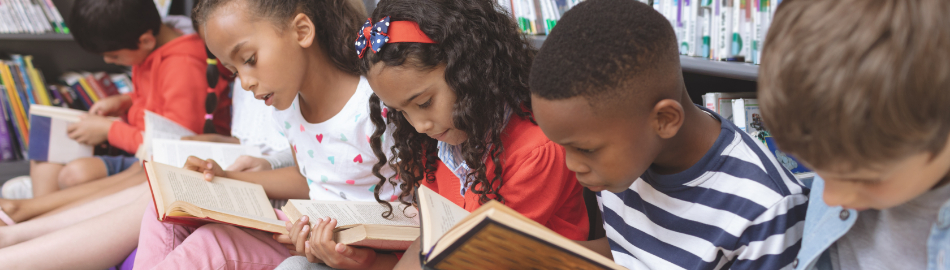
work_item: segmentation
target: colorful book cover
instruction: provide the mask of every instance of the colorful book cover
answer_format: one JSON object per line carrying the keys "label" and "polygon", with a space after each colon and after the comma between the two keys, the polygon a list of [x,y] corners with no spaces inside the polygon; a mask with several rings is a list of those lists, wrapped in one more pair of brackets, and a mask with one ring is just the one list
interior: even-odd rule
{"label": "colorful book cover", "polygon": [[14,120],[13,122],[22,149],[26,149],[28,132],[28,124],[26,118],[27,116],[23,107],[23,103],[15,84],[12,74],[11,67],[4,62],[0,62],[0,76],[2,76],[4,84],[6,88],[7,99],[13,113],[11,116]]}
{"label": "colorful book cover", "polygon": [[[16,159],[13,145],[14,141],[15,134],[11,134],[10,130],[7,124],[11,120],[8,116],[7,110],[4,102],[0,102],[0,116],[2,116],[3,123],[0,123],[0,160],[7,161]],[[4,92],[6,91],[4,86],[0,84],[0,92]]]}
{"label": "colorful book cover", "polygon": [[99,100],[99,98],[95,90],[92,86],[84,77],[80,77],[79,79],[78,77],[79,84],[83,86],[82,87],[87,96],[91,101],[89,104],[90,106]]}
{"label": "colorful book cover", "polygon": [[95,77],[92,73],[88,72],[82,72],[83,78],[92,89],[97,101],[107,97],[105,92],[104,87]]}
{"label": "colorful book cover", "polygon": [[32,128],[30,133],[29,158],[33,160],[64,164],[69,162],[78,158],[93,156],[93,147],[81,144],[71,139],[67,135],[67,126],[72,123],[78,122],[80,118],[85,112],[71,109],[48,106],[34,105],[30,119]]}
{"label": "colorful book cover", "polygon": [[97,72],[93,74],[93,78],[97,81],[102,88],[104,94],[103,98],[111,96],[118,95],[119,93],[119,89],[113,82],[110,75],[105,72]]}
{"label": "colorful book cover", "polygon": [[771,153],[775,156],[779,163],[783,165],[787,169],[791,172],[795,174],[808,172],[812,171],[799,162],[793,157],[779,150],[775,142],[774,143],[774,138],[770,136],[766,136],[764,139],[767,147]]}
{"label": "colorful book cover", "polygon": [[46,105],[51,105],[50,97],[47,90],[45,86],[45,81],[38,69],[35,68],[32,62],[34,56],[30,55],[25,55],[23,59],[26,65],[26,69],[33,87],[35,95],[37,99],[37,104]]}
{"label": "colorful book cover", "polygon": [[[36,100],[33,95],[34,92],[33,87],[28,76],[26,65],[23,59],[22,55],[16,54],[12,54],[11,59],[16,65],[17,70],[15,70],[19,78],[16,78],[21,85],[23,93],[24,91],[28,99],[29,104],[37,104]],[[29,111],[28,107],[24,109],[28,112]]]}

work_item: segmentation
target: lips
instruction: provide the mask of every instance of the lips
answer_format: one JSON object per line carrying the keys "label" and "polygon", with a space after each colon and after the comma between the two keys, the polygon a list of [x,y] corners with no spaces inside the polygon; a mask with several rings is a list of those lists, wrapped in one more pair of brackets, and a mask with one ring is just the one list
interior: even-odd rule
{"label": "lips", "polygon": [[428,135],[432,138],[437,140],[442,141],[443,137],[446,135],[449,130],[447,130],[439,134],[434,135]]}
{"label": "lips", "polygon": [[273,103],[273,99],[274,93],[267,93],[269,94],[256,95],[255,98],[261,100],[263,100],[267,106],[271,106]]}

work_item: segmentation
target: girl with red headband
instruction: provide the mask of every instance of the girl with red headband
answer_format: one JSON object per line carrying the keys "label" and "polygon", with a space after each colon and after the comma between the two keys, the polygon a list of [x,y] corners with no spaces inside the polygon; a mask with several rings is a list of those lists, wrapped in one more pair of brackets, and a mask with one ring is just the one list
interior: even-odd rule
{"label": "girl with red headband", "polygon": [[[377,127],[375,137],[391,131],[396,147],[373,146],[377,157],[392,155],[390,159],[381,158],[377,168],[392,168],[404,183],[401,187],[402,202],[409,205],[414,186],[425,185],[470,212],[490,200],[497,200],[570,239],[587,240],[589,224],[579,185],[574,174],[565,165],[565,149],[548,140],[532,119],[527,79],[534,52],[519,32],[513,19],[498,8],[493,0],[384,0],[379,2],[372,18],[365,23],[354,45],[360,68],[375,92],[371,100],[372,118]],[[384,265],[379,260],[389,261],[390,255],[333,242],[332,235],[336,220],[322,220],[312,229],[312,236],[307,241],[303,252],[312,261],[321,261],[336,269],[392,269],[394,264]],[[400,265],[418,269],[418,242],[401,257]],[[303,263],[301,257],[291,257],[281,267],[319,269],[323,265]],[[397,176],[380,178],[379,184],[391,183]]]}

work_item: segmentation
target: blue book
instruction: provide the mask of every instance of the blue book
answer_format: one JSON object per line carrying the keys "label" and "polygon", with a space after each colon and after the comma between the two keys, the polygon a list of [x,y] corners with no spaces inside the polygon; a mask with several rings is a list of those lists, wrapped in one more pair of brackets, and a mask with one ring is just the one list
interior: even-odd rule
{"label": "blue book", "polygon": [[[28,76],[27,67],[21,55],[17,54],[11,54],[11,60],[15,62],[17,67],[19,68],[20,79],[23,84],[23,87],[27,95],[30,104],[37,104],[34,97],[34,92],[33,88],[32,83]],[[28,109],[26,112],[29,113]]]}
{"label": "blue book", "polygon": [[799,162],[793,157],[783,152],[778,149],[776,144],[772,136],[765,136],[765,143],[770,152],[775,156],[779,163],[783,165],[787,169],[791,172],[795,174],[801,173],[812,172],[812,171]]}
{"label": "blue book", "polygon": [[31,109],[30,116],[31,131],[30,134],[29,158],[33,160],[64,164],[76,159],[80,158],[93,156],[93,146],[85,145],[79,143],[71,139],[67,135],[67,125],[80,121],[80,117],[87,112],[67,108],[39,105],[33,104]]}

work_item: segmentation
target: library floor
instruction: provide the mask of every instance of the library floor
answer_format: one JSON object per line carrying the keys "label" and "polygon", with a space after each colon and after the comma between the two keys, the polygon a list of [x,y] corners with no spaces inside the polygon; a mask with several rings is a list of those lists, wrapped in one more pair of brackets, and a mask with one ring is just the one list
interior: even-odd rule
{"label": "library floor", "polygon": [[14,161],[12,162],[0,162],[0,186],[5,182],[11,178],[23,175],[29,175],[29,161]]}

